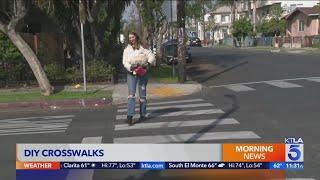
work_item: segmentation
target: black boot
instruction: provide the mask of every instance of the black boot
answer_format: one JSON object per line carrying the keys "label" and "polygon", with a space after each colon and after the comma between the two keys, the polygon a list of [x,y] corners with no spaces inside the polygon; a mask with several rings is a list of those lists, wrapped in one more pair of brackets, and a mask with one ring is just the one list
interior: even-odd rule
{"label": "black boot", "polygon": [[128,114],[127,118],[127,122],[129,126],[133,125],[133,116],[129,116]]}
{"label": "black boot", "polygon": [[146,116],[140,116],[139,121],[140,122],[146,121],[147,120]]}

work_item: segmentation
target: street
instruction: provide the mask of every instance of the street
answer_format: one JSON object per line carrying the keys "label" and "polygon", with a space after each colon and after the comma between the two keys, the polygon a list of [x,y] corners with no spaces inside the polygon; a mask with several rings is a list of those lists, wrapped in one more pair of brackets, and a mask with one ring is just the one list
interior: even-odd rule
{"label": "street", "polygon": [[[303,171],[288,171],[288,178],[320,178],[318,170],[320,163],[320,147],[319,138],[320,96],[320,59],[319,55],[275,53],[264,51],[240,49],[206,48],[192,47],[191,52],[193,63],[198,63],[221,66],[231,63],[239,64],[218,75],[210,75],[210,67],[206,70],[198,70],[189,75],[192,79],[197,80],[205,86],[202,92],[188,96],[159,100],[149,101],[148,111],[150,119],[131,126],[125,125],[126,113],[126,105],[112,106],[102,110],[59,110],[51,112],[11,112],[1,113],[0,117],[1,161],[1,174],[3,179],[14,179],[15,169],[15,143],[22,143],[224,143],[228,142],[239,143],[284,143],[284,137],[302,137],[304,141],[304,158],[305,166]],[[81,177],[93,177],[93,179],[108,179],[112,177],[132,179],[139,179],[156,178],[161,176],[157,173],[145,177],[145,171],[128,171],[106,170],[104,171],[89,171]]]}

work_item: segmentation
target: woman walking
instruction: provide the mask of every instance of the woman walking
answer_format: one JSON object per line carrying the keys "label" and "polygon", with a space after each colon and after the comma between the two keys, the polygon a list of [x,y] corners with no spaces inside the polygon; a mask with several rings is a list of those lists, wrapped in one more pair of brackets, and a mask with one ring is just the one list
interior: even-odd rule
{"label": "woman walking", "polygon": [[149,66],[155,64],[155,58],[152,52],[146,48],[142,47],[139,36],[134,32],[129,33],[129,44],[125,49],[123,53],[123,64],[127,71],[127,78],[128,90],[129,94],[128,97],[127,120],[127,124],[132,125],[135,123],[133,117],[135,113],[135,98],[137,83],[138,85],[139,98],[140,112],[140,117],[139,121],[145,120],[146,116],[146,107],[147,103],[146,94],[146,88],[148,81],[148,70]]}

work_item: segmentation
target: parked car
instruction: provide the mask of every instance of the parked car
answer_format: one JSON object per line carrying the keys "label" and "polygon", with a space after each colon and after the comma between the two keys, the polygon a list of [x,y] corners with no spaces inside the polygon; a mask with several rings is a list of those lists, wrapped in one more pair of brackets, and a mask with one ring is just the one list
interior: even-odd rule
{"label": "parked car", "polygon": [[[177,52],[178,48],[178,44],[176,40],[172,40],[167,42],[162,45],[163,46],[162,51],[163,49],[162,55],[162,59],[166,64],[171,65],[172,63],[177,64],[178,62],[178,54]],[[186,50],[186,63],[191,63],[192,61],[190,52],[188,51],[189,49],[188,47]]]}
{"label": "parked car", "polygon": [[189,43],[187,43],[191,46],[197,46],[201,47],[202,45],[201,44],[201,40],[199,38],[195,37],[191,37],[190,39],[189,37]]}

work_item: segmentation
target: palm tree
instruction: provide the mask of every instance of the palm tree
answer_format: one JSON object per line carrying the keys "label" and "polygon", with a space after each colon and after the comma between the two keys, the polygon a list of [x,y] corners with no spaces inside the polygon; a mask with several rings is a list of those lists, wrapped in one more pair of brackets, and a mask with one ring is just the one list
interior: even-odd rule
{"label": "palm tree", "polygon": [[184,83],[186,80],[186,71],[185,67],[186,63],[185,54],[186,49],[185,44],[185,0],[177,0],[177,22],[178,26],[177,30],[178,40],[178,80],[180,83]]}

